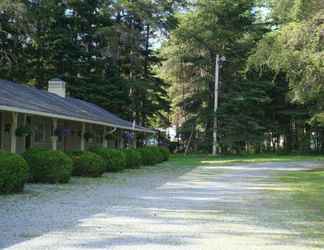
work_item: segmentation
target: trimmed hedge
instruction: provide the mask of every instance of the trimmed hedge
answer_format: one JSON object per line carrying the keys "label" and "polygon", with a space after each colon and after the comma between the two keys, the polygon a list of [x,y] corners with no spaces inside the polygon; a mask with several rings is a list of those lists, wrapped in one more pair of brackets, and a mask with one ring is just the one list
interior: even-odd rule
{"label": "trimmed hedge", "polygon": [[95,177],[100,177],[105,171],[105,163],[102,157],[94,153],[86,151],[73,151],[67,153],[71,158],[73,162],[73,168],[72,175],[74,176]]}
{"label": "trimmed hedge", "polygon": [[127,164],[125,154],[120,150],[114,149],[100,148],[97,148],[92,150],[92,152],[93,152],[100,156],[104,159],[106,167],[106,171],[109,172],[116,172],[121,171],[125,169]]}
{"label": "trimmed hedge", "polygon": [[129,168],[138,168],[140,167],[142,163],[142,159],[141,154],[140,152],[134,149],[125,149],[123,151],[126,157],[126,167]]}
{"label": "trimmed hedge", "polygon": [[147,166],[148,165],[154,165],[163,162],[164,157],[159,147],[153,146],[149,146],[147,147],[146,147],[138,149],[141,154],[142,161],[143,165]]}
{"label": "trimmed hedge", "polygon": [[28,165],[26,161],[20,156],[16,154],[8,153],[4,152],[0,152],[0,194],[7,194],[11,193],[22,192],[24,188],[24,185],[28,178]]}
{"label": "trimmed hedge", "polygon": [[170,157],[170,152],[168,148],[164,147],[159,147],[160,153],[161,153],[163,157],[163,161],[168,161]]}
{"label": "trimmed hedge", "polygon": [[29,166],[30,172],[30,182],[37,183],[48,183],[52,184],[57,183],[65,183],[69,182],[71,176],[73,163],[71,159],[66,154],[61,151],[56,151],[41,149],[30,149],[23,154],[23,156],[27,162]]}
{"label": "trimmed hedge", "polygon": [[138,149],[138,151],[141,155],[142,164],[145,166],[152,165],[154,164],[154,157],[153,152],[147,147],[142,148]]}

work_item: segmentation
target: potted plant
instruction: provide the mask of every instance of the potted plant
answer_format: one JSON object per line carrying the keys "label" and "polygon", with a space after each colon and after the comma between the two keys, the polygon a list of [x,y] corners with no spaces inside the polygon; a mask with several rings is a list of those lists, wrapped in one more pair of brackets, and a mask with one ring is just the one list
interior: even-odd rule
{"label": "potted plant", "polygon": [[15,133],[17,137],[24,137],[28,136],[32,134],[32,129],[29,127],[20,127],[16,129]]}

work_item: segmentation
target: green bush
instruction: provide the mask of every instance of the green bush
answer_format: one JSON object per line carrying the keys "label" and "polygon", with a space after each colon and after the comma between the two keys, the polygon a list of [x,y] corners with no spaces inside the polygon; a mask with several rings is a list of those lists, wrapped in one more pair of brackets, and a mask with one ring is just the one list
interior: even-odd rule
{"label": "green bush", "polygon": [[141,165],[141,156],[140,152],[134,149],[127,149],[123,151],[126,157],[126,167],[129,168],[139,168]]}
{"label": "green bush", "polygon": [[142,160],[143,165],[152,165],[160,163],[169,159],[170,155],[170,153],[168,149],[164,147],[150,146],[149,146],[142,148],[138,149],[138,152],[140,152]]}
{"label": "green bush", "polygon": [[143,165],[154,165],[159,163],[163,161],[163,156],[161,152],[158,147],[152,146],[148,146],[150,147],[146,147],[139,149],[139,151],[141,154],[142,161]]}
{"label": "green bush", "polygon": [[162,151],[160,147],[155,146],[154,148],[153,146],[154,153],[155,151],[156,159],[157,163],[161,163],[161,162],[165,161],[165,157],[163,152]]}
{"label": "green bush", "polygon": [[120,150],[114,149],[100,148],[96,148],[98,149],[93,149],[92,151],[103,158],[105,162],[107,172],[116,172],[124,170],[126,167],[126,157],[124,153]]}
{"label": "green bush", "polygon": [[4,152],[0,152],[0,194],[7,194],[12,193],[19,192],[23,191],[24,185],[28,178],[28,166],[25,160],[21,156],[14,154]]}
{"label": "green bush", "polygon": [[159,147],[160,153],[161,153],[163,157],[163,161],[168,161],[170,157],[170,152],[168,148],[164,147]]}
{"label": "green bush", "polygon": [[67,152],[67,153],[71,158],[73,162],[73,168],[72,175],[75,176],[96,177],[100,177],[105,171],[105,163],[102,157],[94,153],[86,151],[74,151],[72,152]]}
{"label": "green bush", "polygon": [[154,155],[152,154],[153,152],[147,147],[142,148],[138,149],[138,151],[141,155],[142,164],[145,166],[152,165],[154,164]]}
{"label": "green bush", "polygon": [[23,155],[29,166],[30,170],[30,182],[39,183],[65,183],[69,182],[71,176],[73,163],[71,159],[64,153],[60,151],[54,151],[42,149],[33,149],[26,151]]}

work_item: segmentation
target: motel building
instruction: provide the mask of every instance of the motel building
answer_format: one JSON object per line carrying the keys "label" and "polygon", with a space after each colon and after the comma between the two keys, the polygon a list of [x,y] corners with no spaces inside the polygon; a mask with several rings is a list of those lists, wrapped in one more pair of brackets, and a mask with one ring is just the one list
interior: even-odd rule
{"label": "motel building", "polygon": [[[139,126],[134,123],[124,120],[102,108],[94,104],[75,98],[66,95],[66,83],[57,78],[49,81],[48,86],[48,91],[37,89],[33,87],[4,80],[0,80],[0,149],[14,153],[21,153],[30,148],[42,148],[56,150],[85,150],[95,147],[114,147],[123,148],[125,145],[125,134],[132,135],[140,133],[143,135],[154,134],[156,131]],[[133,139],[132,145],[136,147],[136,140]]]}

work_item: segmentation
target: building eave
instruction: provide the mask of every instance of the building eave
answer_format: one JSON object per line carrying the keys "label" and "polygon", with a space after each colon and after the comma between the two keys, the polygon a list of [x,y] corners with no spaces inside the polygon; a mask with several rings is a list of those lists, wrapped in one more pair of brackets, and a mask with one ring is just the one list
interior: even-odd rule
{"label": "building eave", "polygon": [[109,127],[116,128],[133,131],[148,133],[154,134],[157,132],[156,131],[148,129],[143,129],[131,127],[123,126],[105,122],[85,119],[74,117],[68,117],[70,116],[56,114],[37,111],[14,107],[2,105],[0,105],[0,110],[4,111],[20,113],[25,114],[34,115],[52,118],[60,119],[79,122],[84,123],[99,125]]}

